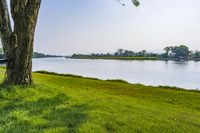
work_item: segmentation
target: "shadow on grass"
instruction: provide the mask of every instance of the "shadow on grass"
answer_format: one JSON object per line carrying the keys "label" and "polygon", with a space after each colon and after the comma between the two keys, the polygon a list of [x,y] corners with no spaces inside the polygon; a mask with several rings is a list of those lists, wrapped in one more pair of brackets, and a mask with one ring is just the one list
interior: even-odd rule
{"label": "shadow on grass", "polygon": [[79,126],[80,127],[87,119],[87,113],[88,108],[87,104],[78,104],[71,105],[70,102],[70,98],[68,97],[64,94],[59,94],[55,96],[48,98],[40,98],[33,101],[29,101],[25,100],[21,97],[21,98],[16,97],[9,99],[0,95],[0,132],[8,133],[16,132],[14,133],[33,132],[43,132],[47,131],[56,132],[77,132]]}

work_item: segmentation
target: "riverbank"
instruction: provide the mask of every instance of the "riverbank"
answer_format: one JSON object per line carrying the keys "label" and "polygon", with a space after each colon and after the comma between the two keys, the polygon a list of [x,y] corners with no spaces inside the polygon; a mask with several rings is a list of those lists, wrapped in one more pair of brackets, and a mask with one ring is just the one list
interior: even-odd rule
{"label": "riverbank", "polygon": [[[111,57],[95,57],[89,56],[91,57],[69,57],[72,59],[101,59],[116,60],[160,60],[160,58],[158,57],[113,57],[115,56]],[[67,58],[69,58],[68,56]]]}
{"label": "riverbank", "polygon": [[[0,132],[8,133],[13,132],[18,132],[22,133],[29,132],[198,132],[200,129],[200,92],[196,91],[179,90],[167,87],[155,87],[133,84],[129,84],[125,82],[116,80],[106,81],[70,75],[61,75],[53,73],[44,73],[33,73],[33,76],[35,85],[30,87],[24,88],[16,87],[8,88],[0,87]],[[0,68],[0,81],[2,82],[5,69]]]}
{"label": "riverbank", "polygon": [[167,59],[167,58],[151,57],[113,57],[115,56],[111,57],[113,56],[107,57],[95,57],[89,56],[87,57],[66,57],[64,58],[75,59],[98,59],[113,60],[148,60],[163,61],[171,61],[182,62],[193,61],[198,62],[200,61],[199,57],[198,59],[187,59],[189,60],[183,59],[179,59],[173,58]]}

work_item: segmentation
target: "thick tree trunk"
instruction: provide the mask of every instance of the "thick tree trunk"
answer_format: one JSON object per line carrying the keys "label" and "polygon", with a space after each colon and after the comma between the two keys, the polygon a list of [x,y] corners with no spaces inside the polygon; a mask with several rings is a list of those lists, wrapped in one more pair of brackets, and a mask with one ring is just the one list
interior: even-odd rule
{"label": "thick tree trunk", "polygon": [[32,60],[33,42],[33,37],[30,33],[30,32],[25,30],[16,28],[16,29],[12,35],[11,37],[12,41],[11,42],[17,46],[15,47],[14,47],[7,53],[9,53],[7,57],[8,57],[7,67],[6,71],[5,84],[11,85],[9,84],[18,85],[30,85],[32,82],[32,73],[31,75],[32,69]]}
{"label": "thick tree trunk", "polygon": [[[11,0],[11,10],[12,16],[14,23],[14,31],[10,34],[9,41],[9,48],[6,48],[7,52],[6,54],[8,62],[7,61],[7,66],[5,80],[5,84],[10,85],[30,85],[32,82],[32,57],[33,49],[34,37],[35,29],[37,21],[38,14],[41,2],[41,0]],[[1,1],[6,1],[4,0],[0,0]]]}

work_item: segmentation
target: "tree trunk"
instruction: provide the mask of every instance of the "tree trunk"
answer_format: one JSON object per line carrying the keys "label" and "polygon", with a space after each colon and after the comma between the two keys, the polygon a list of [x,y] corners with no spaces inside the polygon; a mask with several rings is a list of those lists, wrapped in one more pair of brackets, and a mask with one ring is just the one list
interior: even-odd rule
{"label": "tree trunk", "polygon": [[32,82],[32,57],[33,49],[34,37],[35,29],[37,21],[38,14],[41,2],[41,0],[11,0],[11,12],[14,23],[14,30],[11,34],[9,38],[9,44],[10,44],[6,54],[8,62],[7,61],[7,66],[5,80],[5,84],[10,85],[30,85]]}
{"label": "tree trunk", "polygon": [[6,0],[0,0],[0,35],[3,48],[4,53],[6,54],[8,49],[9,49],[10,43],[10,36],[12,32],[10,20],[9,15],[8,9],[7,5]]}
{"label": "tree trunk", "polygon": [[13,44],[15,44],[15,47],[14,47],[8,51],[8,59],[6,72],[5,83],[6,84],[11,85],[9,84],[16,85],[30,85],[32,82],[32,60],[33,42],[33,36],[30,34],[32,33],[25,30],[16,28],[11,37],[12,43]]}

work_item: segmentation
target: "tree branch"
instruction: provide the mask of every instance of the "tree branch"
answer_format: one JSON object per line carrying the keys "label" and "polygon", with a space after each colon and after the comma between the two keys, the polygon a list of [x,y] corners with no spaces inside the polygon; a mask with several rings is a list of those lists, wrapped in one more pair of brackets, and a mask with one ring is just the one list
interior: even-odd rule
{"label": "tree branch", "polygon": [[140,5],[140,2],[137,0],[132,0],[132,2],[136,7]]}
{"label": "tree branch", "polygon": [[38,15],[41,4],[41,1],[43,0],[27,0],[26,6],[26,10],[25,13],[26,11],[26,16],[28,23],[33,23],[34,21],[35,25],[34,26],[33,24],[34,28],[37,22]]}
{"label": "tree branch", "polygon": [[[41,1],[43,0],[11,0],[11,11],[12,17],[14,21],[14,25],[18,24],[17,25],[26,29],[31,28],[33,28],[28,26],[30,22],[35,22],[35,25],[37,20],[39,9],[40,9]],[[18,23],[19,21],[20,23],[20,24]],[[35,26],[34,24],[33,26]],[[15,30],[15,26],[14,27]]]}

